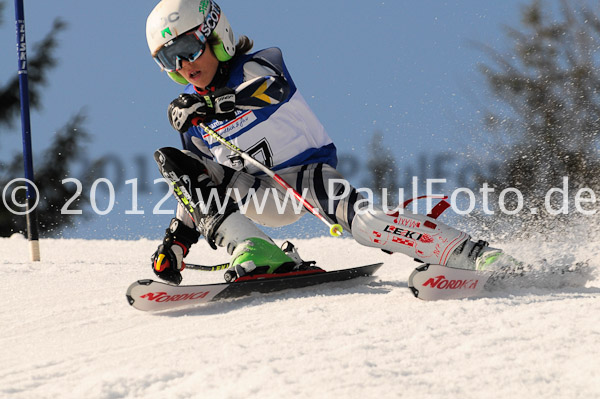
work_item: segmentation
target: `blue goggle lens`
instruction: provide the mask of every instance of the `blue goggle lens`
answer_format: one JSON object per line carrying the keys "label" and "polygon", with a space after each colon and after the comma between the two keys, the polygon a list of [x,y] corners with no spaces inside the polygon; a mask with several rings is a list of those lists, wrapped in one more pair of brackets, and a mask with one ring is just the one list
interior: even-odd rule
{"label": "blue goggle lens", "polygon": [[195,34],[187,34],[177,38],[170,44],[165,45],[158,51],[154,57],[159,65],[169,72],[173,72],[179,70],[182,66],[180,61],[184,59],[190,62],[192,62],[199,58],[203,53],[206,47],[206,43],[198,39]]}

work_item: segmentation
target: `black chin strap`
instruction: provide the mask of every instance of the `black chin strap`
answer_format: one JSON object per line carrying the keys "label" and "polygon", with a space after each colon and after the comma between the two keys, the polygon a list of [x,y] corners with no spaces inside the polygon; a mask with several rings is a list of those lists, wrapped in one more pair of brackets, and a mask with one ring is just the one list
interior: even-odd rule
{"label": "black chin strap", "polygon": [[220,62],[217,70],[213,79],[207,87],[203,89],[195,86],[196,91],[201,94],[205,94],[209,92],[214,92],[218,88],[224,87],[229,79],[230,71],[230,66],[229,62]]}

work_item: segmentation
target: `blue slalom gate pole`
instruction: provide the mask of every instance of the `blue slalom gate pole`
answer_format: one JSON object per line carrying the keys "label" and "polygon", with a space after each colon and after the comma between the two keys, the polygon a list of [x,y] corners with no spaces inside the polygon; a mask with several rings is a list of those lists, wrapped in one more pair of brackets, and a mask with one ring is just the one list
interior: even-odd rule
{"label": "blue slalom gate pole", "polygon": [[26,200],[27,210],[26,214],[27,230],[27,235],[30,246],[30,257],[32,261],[40,261],[39,238],[37,219],[37,214],[35,210],[37,203],[37,193],[33,185],[34,179],[32,155],[31,132],[30,123],[28,77],[25,26],[25,18],[24,13],[23,0],[15,0],[15,11],[18,65],[18,72],[20,92],[20,101],[22,132],[23,152],[25,176],[27,180],[26,187]]}

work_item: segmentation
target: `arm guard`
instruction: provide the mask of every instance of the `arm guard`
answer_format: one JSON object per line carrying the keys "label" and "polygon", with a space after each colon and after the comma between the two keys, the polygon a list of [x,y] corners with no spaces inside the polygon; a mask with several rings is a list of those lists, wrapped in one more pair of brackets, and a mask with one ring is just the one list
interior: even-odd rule
{"label": "arm guard", "polygon": [[[276,48],[270,48],[257,53],[247,62],[243,65],[244,73],[244,82],[236,88],[236,103],[243,104],[243,109],[259,109],[266,106],[278,104],[288,99],[290,92],[290,87],[283,73],[283,61],[281,51]],[[256,80],[264,81],[264,84],[256,91]],[[251,89],[245,90],[246,86]]]}

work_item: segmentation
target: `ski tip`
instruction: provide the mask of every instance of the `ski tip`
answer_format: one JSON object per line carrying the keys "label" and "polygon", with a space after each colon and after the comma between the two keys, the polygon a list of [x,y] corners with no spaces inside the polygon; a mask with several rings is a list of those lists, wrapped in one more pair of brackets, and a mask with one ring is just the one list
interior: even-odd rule
{"label": "ski tip", "polygon": [[128,288],[126,293],[126,297],[129,304],[129,305],[133,306],[135,302],[135,300],[131,294],[132,294],[132,290],[136,287],[141,285],[143,286],[147,286],[153,283],[154,281],[150,279],[142,279],[144,280],[139,280],[131,284]]}

